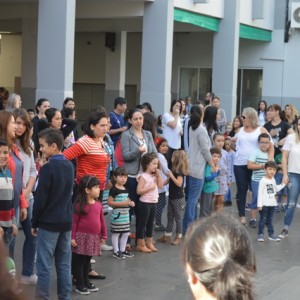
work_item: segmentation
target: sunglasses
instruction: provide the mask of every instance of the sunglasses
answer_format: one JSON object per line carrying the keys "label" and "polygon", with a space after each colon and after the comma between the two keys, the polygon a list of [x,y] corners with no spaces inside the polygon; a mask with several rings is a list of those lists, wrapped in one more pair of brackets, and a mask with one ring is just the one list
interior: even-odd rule
{"label": "sunglasses", "polygon": [[242,115],[241,117],[244,121],[246,118],[246,116]]}

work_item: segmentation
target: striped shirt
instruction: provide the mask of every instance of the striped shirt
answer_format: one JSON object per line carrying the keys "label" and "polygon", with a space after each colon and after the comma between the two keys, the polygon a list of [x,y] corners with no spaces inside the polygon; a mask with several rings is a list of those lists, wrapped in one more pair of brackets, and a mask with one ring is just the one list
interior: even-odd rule
{"label": "striped shirt", "polygon": [[77,159],[76,178],[76,182],[78,185],[82,177],[89,175],[96,176],[100,181],[100,189],[104,190],[106,182],[106,173],[108,165],[110,161],[110,157],[109,156],[103,147],[98,144],[89,136],[86,135],[81,138],[72,146],[67,149],[62,154],[69,160]]}
{"label": "striped shirt", "polygon": [[[268,161],[268,152],[264,152],[257,148],[257,149],[253,151],[248,160],[257,164],[263,165],[264,164]],[[260,181],[265,174],[265,170],[263,169],[259,169],[257,170],[253,170],[251,179],[254,181]]]}
{"label": "striped shirt", "polygon": [[13,205],[13,190],[12,175],[9,169],[0,167],[0,227],[11,227],[13,223],[15,224],[14,212]]}

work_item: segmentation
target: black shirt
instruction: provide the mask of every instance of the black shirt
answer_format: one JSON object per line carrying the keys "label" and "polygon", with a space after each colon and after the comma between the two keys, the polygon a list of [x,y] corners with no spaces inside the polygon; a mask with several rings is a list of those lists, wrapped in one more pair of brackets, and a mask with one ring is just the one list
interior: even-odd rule
{"label": "black shirt", "polygon": [[[183,185],[183,183],[181,187],[178,187],[170,178],[169,187],[169,199],[179,199],[183,197],[184,197]],[[176,179],[180,176],[184,179],[184,175],[181,173],[173,173],[173,174]]]}

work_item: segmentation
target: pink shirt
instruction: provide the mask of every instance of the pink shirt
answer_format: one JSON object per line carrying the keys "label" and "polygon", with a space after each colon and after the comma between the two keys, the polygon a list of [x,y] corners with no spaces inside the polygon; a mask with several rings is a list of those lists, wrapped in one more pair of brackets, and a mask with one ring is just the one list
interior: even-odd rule
{"label": "pink shirt", "polygon": [[150,191],[140,196],[139,200],[142,202],[147,203],[157,203],[158,201],[158,196],[157,179],[155,175],[151,175],[147,173],[143,173],[139,175],[138,174],[137,180],[138,182],[140,178],[143,177],[145,181],[145,185],[144,188],[146,188],[152,185],[153,183],[156,184],[156,189]]}

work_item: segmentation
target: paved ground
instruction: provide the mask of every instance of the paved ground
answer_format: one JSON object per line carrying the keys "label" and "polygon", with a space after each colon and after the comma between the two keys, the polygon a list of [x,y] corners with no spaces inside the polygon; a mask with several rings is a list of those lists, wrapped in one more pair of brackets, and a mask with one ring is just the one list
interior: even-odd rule
{"label": "paved ground", "polygon": [[[152,299],[167,300],[175,299],[190,300],[192,299],[185,277],[184,271],[181,265],[179,257],[180,248],[176,246],[157,244],[159,251],[158,253],[145,254],[135,253],[135,258],[128,258],[122,261],[114,259],[111,252],[103,252],[102,256],[96,258],[96,263],[94,267],[97,271],[103,273],[107,276],[106,280],[93,281],[99,288],[99,292],[86,296],[79,295],[74,292],[71,299],[134,300],[148,300]],[[297,209],[290,233],[286,239],[279,242],[273,242],[267,241],[263,243],[256,243],[257,229],[249,229],[256,253],[257,263],[257,273],[255,277],[255,299],[274,300],[300,300],[300,209]],[[276,233],[279,233],[282,228],[284,213],[277,213],[274,221]],[[20,266],[21,253],[20,246],[23,241],[23,234],[21,231],[17,244],[16,265]],[[23,287],[28,295],[28,299],[34,299],[34,287]],[[53,286],[51,299],[56,299],[55,274],[53,274]],[[224,208],[227,212],[236,215],[236,206]]]}

